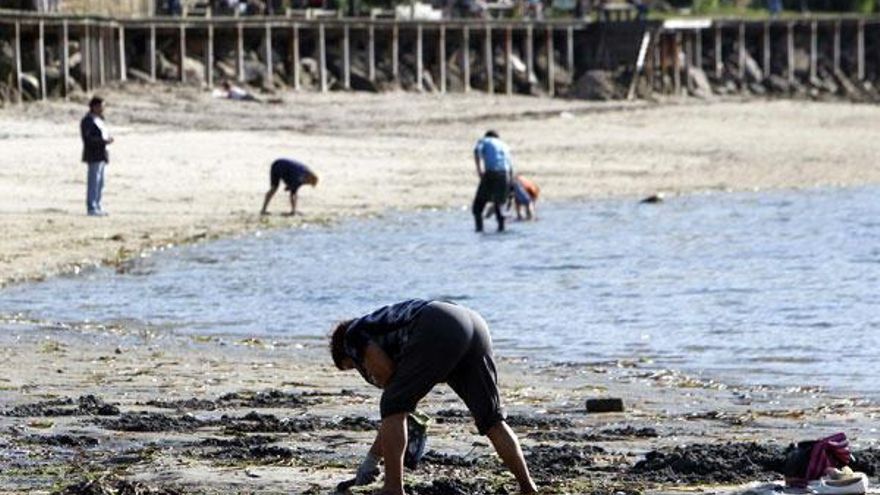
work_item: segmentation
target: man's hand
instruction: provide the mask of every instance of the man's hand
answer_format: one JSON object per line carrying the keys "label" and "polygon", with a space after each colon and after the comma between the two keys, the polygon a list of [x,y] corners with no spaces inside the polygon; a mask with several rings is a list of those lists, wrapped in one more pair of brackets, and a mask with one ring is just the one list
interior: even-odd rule
{"label": "man's hand", "polygon": [[377,480],[379,473],[378,467],[376,467],[371,470],[364,469],[362,465],[358,470],[357,474],[355,478],[355,486],[359,486],[368,485],[372,483]]}
{"label": "man's hand", "polygon": [[114,142],[114,138],[113,137],[110,137],[106,140],[106,144],[112,144]]}
{"label": "man's hand", "polygon": [[362,473],[359,467],[356,477],[339,483],[336,488],[336,492],[346,492],[351,488],[357,486],[364,486],[373,483],[378,477],[379,473],[379,469],[377,468],[370,472],[366,472]]}

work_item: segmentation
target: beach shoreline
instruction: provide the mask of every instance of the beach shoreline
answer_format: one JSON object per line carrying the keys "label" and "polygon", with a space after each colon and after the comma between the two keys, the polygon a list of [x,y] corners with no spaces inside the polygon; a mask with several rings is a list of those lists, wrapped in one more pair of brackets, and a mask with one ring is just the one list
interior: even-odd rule
{"label": "beach shoreline", "polygon": [[[476,182],[471,154],[473,143],[488,127],[497,128],[512,146],[516,168],[539,182],[548,200],[583,200],[611,197],[634,198],[661,192],[672,195],[700,192],[880,184],[880,169],[870,166],[880,147],[869,131],[880,123],[878,106],[787,101],[667,102],[600,103],[482,95],[446,97],[397,93],[381,94],[286,95],[283,103],[271,106],[213,99],[194,88],[133,87],[105,91],[108,102],[107,120],[117,140],[112,146],[104,199],[110,218],[88,218],[83,211],[85,168],[81,163],[77,121],[85,113],[84,101],[48,102],[0,110],[0,144],[3,148],[0,188],[0,225],[7,235],[0,239],[0,286],[78,271],[90,265],[116,265],[153,249],[267,229],[288,228],[398,210],[468,207]],[[268,164],[280,155],[297,158],[312,166],[322,178],[318,188],[302,188],[299,217],[280,217],[287,199],[277,194],[267,218],[257,215],[263,194],[268,186]]]}

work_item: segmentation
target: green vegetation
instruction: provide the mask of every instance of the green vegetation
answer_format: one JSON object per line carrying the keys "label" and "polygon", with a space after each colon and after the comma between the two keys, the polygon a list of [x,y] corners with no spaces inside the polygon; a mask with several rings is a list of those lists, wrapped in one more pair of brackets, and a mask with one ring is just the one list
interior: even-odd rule
{"label": "green vegetation", "polygon": [[[659,9],[653,9],[652,16],[658,19],[688,15],[715,17],[738,17],[756,19],[769,17],[768,0],[667,0],[672,9],[664,11]],[[880,12],[880,0],[783,0],[784,11],[780,17],[789,18],[800,16],[806,13],[817,16],[848,14],[870,14]]]}

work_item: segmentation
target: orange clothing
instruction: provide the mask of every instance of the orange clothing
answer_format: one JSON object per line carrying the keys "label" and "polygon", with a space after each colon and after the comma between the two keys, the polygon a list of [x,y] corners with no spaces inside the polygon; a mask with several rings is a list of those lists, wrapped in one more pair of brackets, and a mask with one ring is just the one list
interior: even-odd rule
{"label": "orange clothing", "polygon": [[528,179],[521,175],[517,175],[516,179],[531,198],[535,200],[539,197],[540,191],[539,186],[532,181]]}

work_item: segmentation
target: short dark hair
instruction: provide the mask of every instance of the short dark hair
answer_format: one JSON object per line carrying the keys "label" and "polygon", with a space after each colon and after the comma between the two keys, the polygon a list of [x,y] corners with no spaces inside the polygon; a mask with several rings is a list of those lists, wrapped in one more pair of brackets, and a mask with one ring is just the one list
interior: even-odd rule
{"label": "short dark hair", "polygon": [[349,325],[350,325],[353,320],[346,320],[338,323],[331,333],[330,338],[330,350],[333,361],[335,365],[338,369],[343,369],[343,362],[345,359],[350,357],[345,349],[345,335]]}
{"label": "short dark hair", "polygon": [[98,106],[103,104],[104,102],[103,98],[96,96],[95,96],[90,99],[89,104],[88,104],[90,109]]}
{"label": "short dark hair", "polygon": [[498,138],[499,138],[499,135],[497,131],[493,130],[489,130],[485,133],[485,137]]}

